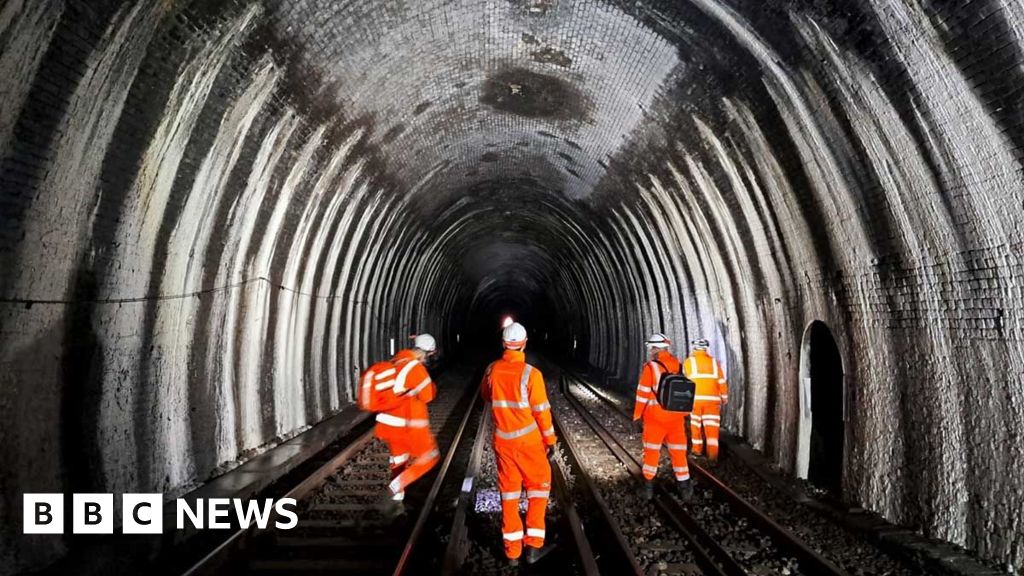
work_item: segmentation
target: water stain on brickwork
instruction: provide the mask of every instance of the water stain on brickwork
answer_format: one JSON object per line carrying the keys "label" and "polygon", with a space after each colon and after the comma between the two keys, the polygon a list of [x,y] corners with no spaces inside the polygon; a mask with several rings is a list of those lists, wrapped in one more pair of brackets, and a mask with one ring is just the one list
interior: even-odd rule
{"label": "water stain on brickwork", "polygon": [[554,76],[536,73],[522,68],[513,68],[495,73],[484,81],[479,99],[481,103],[500,111],[531,118],[549,118],[557,120],[586,120],[588,116],[589,103],[587,99],[574,85]]}
{"label": "water stain on brickwork", "polygon": [[531,52],[531,58],[538,63],[551,64],[565,68],[569,68],[574,62],[561,50],[548,46],[536,51]]}
{"label": "water stain on brickwork", "polygon": [[405,125],[400,123],[394,126],[387,131],[382,138],[381,143],[384,144],[388,144],[392,142],[405,131]]}

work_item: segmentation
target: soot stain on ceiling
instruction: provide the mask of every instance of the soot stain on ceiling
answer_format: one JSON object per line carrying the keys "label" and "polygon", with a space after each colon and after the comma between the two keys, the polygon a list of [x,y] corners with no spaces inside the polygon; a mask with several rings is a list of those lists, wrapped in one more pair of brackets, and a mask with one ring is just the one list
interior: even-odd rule
{"label": "soot stain on ceiling", "polygon": [[555,120],[570,120],[585,121],[589,119],[590,103],[586,96],[572,84],[555,76],[533,72],[523,68],[512,68],[494,73],[483,82],[479,102],[501,112],[509,113],[530,118],[547,118]]}

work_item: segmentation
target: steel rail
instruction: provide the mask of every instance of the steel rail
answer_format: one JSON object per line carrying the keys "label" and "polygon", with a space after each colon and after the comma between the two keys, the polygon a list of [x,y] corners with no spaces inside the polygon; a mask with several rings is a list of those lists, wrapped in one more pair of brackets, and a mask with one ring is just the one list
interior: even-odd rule
{"label": "steel rail", "polygon": [[[302,500],[322,484],[325,480],[339,469],[350,459],[366,447],[373,437],[373,428],[371,427],[322,465],[286,493],[282,498],[293,498],[297,500]],[[224,541],[183,572],[183,576],[194,576],[210,573],[233,552],[258,530],[255,526],[237,529]],[[267,524],[271,525],[278,516],[275,510]]]}
{"label": "steel rail", "polygon": [[452,461],[459,447],[470,417],[477,405],[480,395],[479,388],[477,388],[468,408],[462,418],[458,428],[423,506],[412,530],[397,564],[393,572],[393,576],[401,576],[408,568],[414,549],[433,510],[437,496],[445,480]]}
{"label": "steel rail", "polygon": [[[701,480],[704,485],[709,486],[768,535],[779,548],[793,555],[797,560],[802,570],[811,574],[846,575],[846,572],[806,544],[803,540],[781,525],[730,488],[707,469],[690,460],[689,467]],[[596,390],[586,379],[576,376],[575,380],[625,419],[631,419],[617,404],[600,391]]]}
{"label": "steel rail", "polygon": [[[689,543],[701,567],[709,573],[724,576],[746,576],[747,572],[718,544],[662,486],[655,485],[656,497],[652,502]],[[569,390],[568,380],[564,380],[563,392],[567,400],[608,448],[630,472],[639,483],[644,481],[640,463],[619,442],[582,404]]]}
{"label": "steel rail", "polygon": [[450,532],[450,539],[446,549],[441,575],[450,576],[460,573],[469,547],[468,540],[468,528],[466,524],[469,509],[472,504],[475,493],[476,478],[479,476],[483,453],[486,442],[486,431],[491,416],[489,411],[484,410],[480,420],[473,448],[460,491]]}
{"label": "steel rail", "polygon": [[572,500],[565,477],[561,468],[556,462],[550,462],[552,473],[552,487],[562,505],[564,513],[563,523],[567,524],[576,549],[581,568],[586,576],[599,576],[601,572],[598,567],[596,559],[589,541],[584,532],[582,521]]}
{"label": "steel rail", "polygon": [[[601,531],[606,535],[610,535],[617,547],[620,554],[612,555],[607,561],[608,573],[617,574],[633,574],[637,576],[643,576],[644,572],[636,559],[617,522],[612,515],[608,505],[600,495],[590,476],[586,473],[581,463],[581,453],[568,433],[557,414],[553,414],[554,423],[561,442],[565,447],[565,451],[570,460],[570,466],[578,471],[577,482],[581,483],[582,489],[596,505],[599,512],[598,517],[602,524]],[[594,569],[598,570],[595,559]]]}

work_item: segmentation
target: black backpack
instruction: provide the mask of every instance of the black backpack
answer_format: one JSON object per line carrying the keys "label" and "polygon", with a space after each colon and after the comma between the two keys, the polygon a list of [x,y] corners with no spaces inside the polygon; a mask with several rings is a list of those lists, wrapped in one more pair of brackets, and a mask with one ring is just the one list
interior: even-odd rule
{"label": "black backpack", "polygon": [[694,404],[696,384],[682,373],[671,373],[664,364],[655,360],[665,371],[660,377],[658,385],[657,400],[664,410],[676,412],[691,412]]}

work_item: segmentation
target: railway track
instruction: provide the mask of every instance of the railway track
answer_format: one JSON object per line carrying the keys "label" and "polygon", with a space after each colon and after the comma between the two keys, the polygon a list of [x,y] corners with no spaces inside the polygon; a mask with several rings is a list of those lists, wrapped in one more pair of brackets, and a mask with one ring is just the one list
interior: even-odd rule
{"label": "railway track", "polygon": [[[556,544],[555,550],[535,565],[514,567],[505,560],[501,540],[501,508],[493,455],[492,436],[493,429],[489,410],[485,410],[477,428],[476,439],[466,467],[448,533],[449,537],[439,573],[448,576],[464,574],[545,574],[594,576],[601,574],[590,542],[584,533],[583,522],[561,465],[557,461],[552,464],[552,497],[549,503],[546,521],[547,535],[546,542]],[[522,499],[520,509],[525,510],[526,500]]]}
{"label": "railway track", "polygon": [[[642,478],[638,434],[631,429],[624,404],[570,373],[562,373],[558,386],[548,386],[560,443],[553,460],[552,496],[548,511],[548,541],[556,544],[555,550],[535,565],[510,566],[504,557],[500,535],[500,497],[497,489],[490,416],[477,393],[478,373],[465,366],[444,376],[445,386],[431,407],[431,422],[442,456],[438,467],[406,491],[407,514],[391,521],[378,512],[383,489],[390,477],[386,447],[373,439],[370,421],[362,425],[286,479],[290,487],[275,494],[299,499],[299,526],[290,530],[240,530],[190,569],[175,574],[461,574],[656,575],[847,574],[843,570],[691,459],[690,467],[696,483],[694,499],[684,502],[676,496],[672,482],[658,483],[653,500],[643,500],[636,491]],[[909,574],[913,571],[887,569],[883,571],[849,570],[853,573]]]}
{"label": "railway track", "polygon": [[[846,574],[844,571],[731,489],[708,470],[691,460],[690,470],[698,485],[693,500],[684,504],[663,486],[657,488],[655,502],[661,511],[693,547],[697,563],[705,573],[730,575],[783,573],[794,574]],[[580,415],[592,430],[635,478],[640,478],[639,436],[628,429],[627,424],[631,419],[619,405],[594,389],[581,378],[566,373],[562,391],[567,401]]]}
{"label": "railway track", "polygon": [[477,389],[471,383],[471,372],[463,367],[445,375],[436,400],[431,403],[431,426],[441,452],[440,464],[406,491],[406,514],[394,520],[383,517],[379,507],[390,476],[387,446],[373,438],[372,423],[368,422],[346,441],[337,443],[302,467],[303,474],[286,480],[292,484],[284,495],[299,500],[299,524],[291,530],[238,530],[221,545],[183,572],[188,576],[204,574],[414,574],[410,563],[433,515],[439,492],[449,475],[455,455],[463,448],[464,433],[470,416],[480,410]]}

